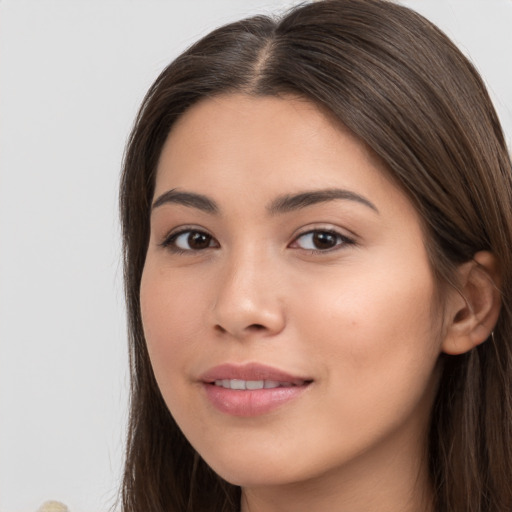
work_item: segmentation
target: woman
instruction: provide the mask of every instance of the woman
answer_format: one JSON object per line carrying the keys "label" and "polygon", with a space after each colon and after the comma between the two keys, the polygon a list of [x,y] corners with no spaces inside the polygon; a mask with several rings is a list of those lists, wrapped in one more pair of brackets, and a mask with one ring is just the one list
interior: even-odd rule
{"label": "woman", "polygon": [[422,17],[408,9],[381,0],[328,0],[297,8],[279,20],[256,17],[220,28],[199,41],[163,71],[145,98],[127,147],[121,189],[121,205],[125,250],[125,270],[131,339],[132,399],[123,499],[125,511],[372,511],[508,511],[512,509],[511,468],[511,324],[512,170],[499,123],[478,73],[443,34]]}

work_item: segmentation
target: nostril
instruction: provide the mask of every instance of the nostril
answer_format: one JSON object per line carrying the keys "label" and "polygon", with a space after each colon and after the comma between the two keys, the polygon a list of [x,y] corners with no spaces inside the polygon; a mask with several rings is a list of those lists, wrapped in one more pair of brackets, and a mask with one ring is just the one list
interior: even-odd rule
{"label": "nostril", "polygon": [[[243,330],[246,334],[252,332],[257,332],[264,331],[267,329],[264,325],[260,324],[253,324],[246,326]],[[219,333],[222,334],[229,332],[229,330],[225,328],[218,324],[213,328]]]}
{"label": "nostril", "polygon": [[230,332],[233,334],[242,336],[246,335],[250,333],[255,333],[268,330],[268,328],[261,324],[252,324],[242,327],[241,331],[235,330],[236,329],[231,330],[226,328],[219,324],[215,324],[214,328],[218,333],[223,334]]}
{"label": "nostril", "polygon": [[247,327],[248,330],[258,331],[266,329],[264,328],[266,327],[260,324],[252,324]]}

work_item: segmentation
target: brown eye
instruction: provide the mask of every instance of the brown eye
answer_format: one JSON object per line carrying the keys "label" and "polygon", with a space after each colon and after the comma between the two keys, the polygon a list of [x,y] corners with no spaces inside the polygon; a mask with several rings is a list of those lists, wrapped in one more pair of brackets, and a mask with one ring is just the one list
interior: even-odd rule
{"label": "brown eye", "polygon": [[191,249],[198,250],[204,249],[210,246],[211,236],[204,233],[198,232],[192,232],[188,234],[187,241],[188,244]]}
{"label": "brown eye", "polygon": [[315,230],[308,232],[301,235],[296,239],[293,245],[302,249],[314,251],[326,251],[338,248],[342,246],[355,243],[352,240],[338,233],[333,231]]}
{"label": "brown eye", "polygon": [[183,252],[200,251],[208,248],[217,246],[212,236],[204,232],[195,230],[186,230],[171,236],[164,244],[165,246],[175,250]]}
{"label": "brown eye", "polygon": [[312,242],[316,249],[329,249],[337,245],[338,240],[337,236],[331,233],[327,232],[315,232],[312,236]]}

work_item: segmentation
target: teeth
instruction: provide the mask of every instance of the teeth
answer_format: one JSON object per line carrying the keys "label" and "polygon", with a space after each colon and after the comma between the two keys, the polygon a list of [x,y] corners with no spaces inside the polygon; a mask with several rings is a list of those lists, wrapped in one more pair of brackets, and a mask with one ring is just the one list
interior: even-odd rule
{"label": "teeth", "polygon": [[227,389],[238,390],[250,390],[267,389],[271,389],[279,387],[290,387],[296,384],[289,382],[283,382],[268,380],[247,380],[249,381],[238,379],[223,379],[221,380],[217,380],[213,383],[217,386],[222,387]]}
{"label": "teeth", "polygon": [[230,382],[230,385],[231,389],[238,390],[242,390],[246,389],[246,382],[242,380],[234,379],[233,378]]}
{"label": "teeth", "polygon": [[245,384],[245,389],[249,390],[262,389],[263,389],[264,385],[264,381],[246,381]]}

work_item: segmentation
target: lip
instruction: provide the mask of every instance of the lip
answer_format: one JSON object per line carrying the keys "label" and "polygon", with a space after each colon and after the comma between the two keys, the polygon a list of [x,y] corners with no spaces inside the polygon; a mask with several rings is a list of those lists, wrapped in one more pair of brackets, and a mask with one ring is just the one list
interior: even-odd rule
{"label": "lip", "polygon": [[[244,365],[230,364],[223,364],[207,370],[199,379],[203,386],[207,399],[216,409],[225,414],[234,416],[247,417],[263,415],[301,396],[309,387],[313,380],[308,377],[293,375],[273,367],[256,363],[249,363]],[[291,384],[290,386],[265,389],[254,389],[240,390],[230,389],[215,385],[215,381],[232,379],[248,381],[271,381]]]}
{"label": "lip", "polygon": [[258,363],[249,363],[240,365],[228,363],[213,367],[200,376],[200,381],[207,383],[212,383],[218,380],[228,379],[251,380],[270,380],[282,382],[290,382],[294,384],[298,384],[305,381],[311,381],[312,379],[304,376],[294,375],[272,367]]}

